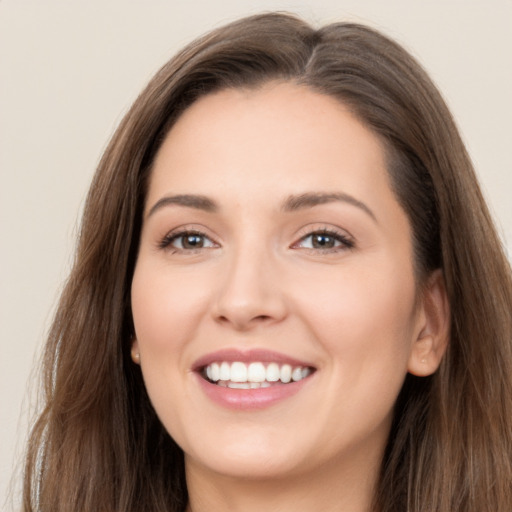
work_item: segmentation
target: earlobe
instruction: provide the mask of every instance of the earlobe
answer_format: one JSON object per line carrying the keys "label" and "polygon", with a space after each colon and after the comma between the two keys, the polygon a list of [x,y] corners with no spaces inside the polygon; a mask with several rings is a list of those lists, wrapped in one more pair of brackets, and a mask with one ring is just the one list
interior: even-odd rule
{"label": "earlobe", "polygon": [[445,286],[442,270],[437,270],[432,273],[427,282],[421,301],[419,315],[420,323],[417,336],[411,351],[408,367],[409,373],[422,377],[433,374],[437,370],[448,345],[450,330],[450,308]]}
{"label": "earlobe", "polygon": [[140,364],[140,356],[138,344],[137,340],[135,338],[132,340],[131,351],[131,357],[133,362],[138,365]]}

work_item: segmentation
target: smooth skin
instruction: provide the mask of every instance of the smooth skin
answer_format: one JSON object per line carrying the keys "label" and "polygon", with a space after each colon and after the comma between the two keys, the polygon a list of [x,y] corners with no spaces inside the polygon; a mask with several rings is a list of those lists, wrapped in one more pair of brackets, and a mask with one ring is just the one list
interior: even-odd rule
{"label": "smooth skin", "polygon": [[[167,136],[154,162],[145,208],[140,247],[132,285],[132,306],[136,334],[131,351],[141,367],[149,396],[163,425],[184,451],[190,500],[188,511],[321,511],[368,512],[392,418],[392,409],[407,372],[426,377],[437,370],[448,339],[448,305],[440,271],[430,276],[421,295],[415,278],[410,223],[390,187],[384,150],[379,140],[338,100],[290,83],[272,83],[255,90],[223,90],[200,99],[182,115]],[[206,396],[192,367],[199,358],[214,351],[231,348],[272,350],[307,362],[317,370],[298,393],[261,410],[235,410],[219,405]]]}

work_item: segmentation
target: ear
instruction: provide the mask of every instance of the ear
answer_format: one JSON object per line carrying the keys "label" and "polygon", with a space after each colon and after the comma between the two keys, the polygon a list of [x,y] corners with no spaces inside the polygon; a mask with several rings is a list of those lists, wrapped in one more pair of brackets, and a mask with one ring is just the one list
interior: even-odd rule
{"label": "ear", "polygon": [[408,369],[409,373],[422,377],[433,374],[437,369],[446,350],[449,341],[450,329],[450,309],[442,271],[436,269],[428,279],[419,305],[417,329],[409,360]]}
{"label": "ear", "polygon": [[132,361],[136,364],[140,364],[140,354],[139,349],[138,342],[136,338],[133,338],[131,346],[131,355]]}

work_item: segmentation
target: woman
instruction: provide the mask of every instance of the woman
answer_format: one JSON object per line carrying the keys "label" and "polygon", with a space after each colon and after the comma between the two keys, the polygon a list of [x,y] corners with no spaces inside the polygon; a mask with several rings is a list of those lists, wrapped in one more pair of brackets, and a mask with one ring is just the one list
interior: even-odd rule
{"label": "woman", "polygon": [[88,196],[74,268],[62,297],[46,349],[46,406],[33,432],[26,467],[25,510],[239,510],[462,511],[509,511],[512,504],[512,318],[512,278],[459,134],[440,95],[420,67],[401,47],[371,29],[353,24],[333,24],[316,31],[291,15],[269,14],[245,19],[216,30],[186,48],[158,72],[123,120],[104,155]]}

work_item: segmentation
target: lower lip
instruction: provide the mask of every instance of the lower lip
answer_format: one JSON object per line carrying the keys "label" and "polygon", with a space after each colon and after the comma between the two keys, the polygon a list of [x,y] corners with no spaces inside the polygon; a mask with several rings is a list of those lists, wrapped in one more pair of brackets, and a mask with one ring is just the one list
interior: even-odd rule
{"label": "lower lip", "polygon": [[313,375],[299,381],[286,384],[277,384],[266,388],[248,389],[234,389],[217,385],[205,380],[201,375],[196,374],[200,385],[207,396],[216,403],[226,408],[246,410],[257,409],[262,409],[271,406],[296,394],[309,382]]}

